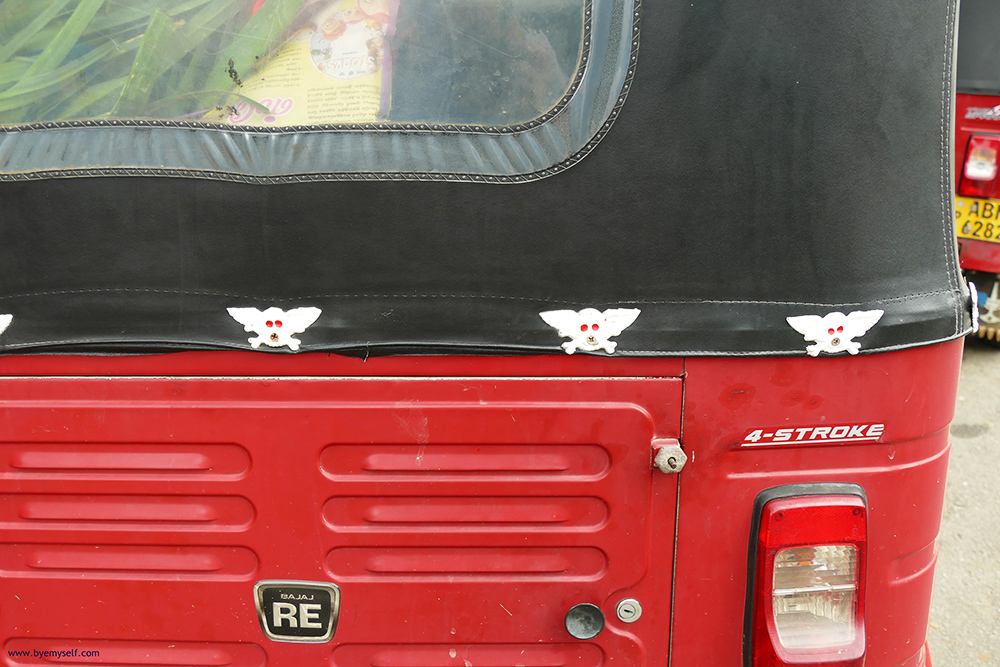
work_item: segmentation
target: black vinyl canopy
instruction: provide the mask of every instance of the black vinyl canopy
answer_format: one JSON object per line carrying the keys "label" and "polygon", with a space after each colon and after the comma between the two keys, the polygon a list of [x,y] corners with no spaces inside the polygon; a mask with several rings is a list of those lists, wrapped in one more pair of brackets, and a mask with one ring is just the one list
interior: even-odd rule
{"label": "black vinyl canopy", "polygon": [[[12,316],[0,339],[2,352],[142,352],[176,349],[237,349],[330,351],[348,354],[558,352],[573,338],[565,328],[590,327],[591,308],[601,313],[602,334],[576,350],[614,355],[801,354],[828,329],[847,328],[840,351],[878,352],[957,338],[969,330],[968,296],[957,266],[952,214],[950,126],[956,5],[952,0],[817,3],[796,1],[596,0],[581,4],[579,63],[552,66],[565,75],[566,94],[518,125],[455,125],[465,120],[392,120],[299,127],[236,127],[193,120],[139,119],[23,120],[0,126],[0,314]],[[545,32],[532,17],[526,40]],[[284,317],[284,332],[265,333]]]}

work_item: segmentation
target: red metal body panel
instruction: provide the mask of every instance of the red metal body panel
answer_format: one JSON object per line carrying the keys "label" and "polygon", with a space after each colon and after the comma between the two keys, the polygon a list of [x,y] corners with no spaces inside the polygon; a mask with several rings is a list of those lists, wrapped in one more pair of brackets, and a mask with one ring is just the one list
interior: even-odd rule
{"label": "red metal body panel", "polygon": [[969,137],[975,133],[1000,134],[1000,119],[986,118],[968,118],[970,108],[977,108],[988,109],[1000,105],[1000,96],[963,93],[957,93],[956,98],[955,112],[956,128],[956,136],[955,149],[956,165],[963,165]]}
{"label": "red metal body panel", "polygon": [[[616,619],[592,642],[576,642],[563,629],[564,614],[576,603],[596,603],[611,620],[622,597],[641,597],[651,618],[669,619],[677,478],[650,469],[651,441],[680,435],[680,378],[283,378],[77,377],[8,378],[0,382],[0,479],[2,542],[0,546],[0,630],[6,650],[100,650],[102,663],[264,665],[280,665],[553,664],[642,664],[668,651],[667,632],[634,634]],[[262,579],[335,581],[342,589],[342,612],[333,644],[286,644],[264,640],[256,617],[251,586]],[[417,360],[387,360],[381,370],[397,371]],[[128,359],[124,363],[156,369],[161,359]],[[521,360],[512,365],[558,366],[563,361]],[[6,657],[15,664],[42,664],[40,659]]]}
{"label": "red metal body panel", "polygon": [[[781,484],[828,481],[858,483],[867,491],[870,524],[867,591],[868,667],[915,666],[922,656],[948,448],[948,432],[961,352],[958,342],[885,354],[827,358],[699,358],[677,359],[396,357],[364,361],[330,356],[196,353],[142,357],[7,357],[0,360],[0,640],[5,651],[97,650],[101,657],[59,661],[63,664],[298,666],[641,665],[707,667],[740,664],[751,513],[756,493]],[[342,590],[341,620],[331,643],[293,644],[268,641],[257,622],[252,585],[262,579],[334,581]],[[749,429],[884,423],[881,441],[862,444],[790,443],[748,447],[742,444]],[[562,626],[566,610],[578,603],[596,603],[609,621],[595,640],[574,641]],[[679,436],[690,461],[678,477],[651,468],[651,442]],[[642,602],[643,616],[632,625],[615,618],[616,603],[629,596]],[[3,653],[5,665],[39,665],[48,660]]]}
{"label": "red metal body panel", "polygon": [[[753,500],[760,491],[780,484],[818,482],[857,483],[865,489],[869,510],[866,667],[885,667],[918,662],[924,644],[950,440],[946,429],[952,417],[960,362],[961,342],[865,357],[743,359],[693,358],[687,360],[683,444],[693,462],[681,475],[672,667],[741,664],[742,608],[745,598],[747,553]],[[829,445],[788,443],[754,448],[741,446],[748,428],[804,427],[867,422],[885,423],[885,435],[878,443]]]}
{"label": "red metal body panel", "polygon": [[228,351],[224,352],[183,352],[170,354],[125,356],[13,355],[0,357],[0,376],[273,376],[325,376],[504,377],[549,377],[564,376],[587,377],[679,377],[683,373],[684,359],[674,357],[652,358],[619,358],[577,355],[520,357],[510,356],[409,356],[375,357],[365,359],[322,354],[302,354],[296,355]]}
{"label": "red metal body panel", "polygon": [[958,238],[960,264],[963,269],[991,273],[1000,273],[1000,244],[996,243],[964,238]]}
{"label": "red metal body panel", "polygon": [[[996,118],[967,118],[970,108],[991,108],[1000,106],[1000,97],[987,95],[977,95],[961,93],[956,95],[955,118],[955,128],[956,134],[955,147],[956,183],[962,172],[970,136],[976,133],[995,134],[1000,136],[1000,115]],[[959,238],[959,254],[962,269],[992,273],[1000,273],[1000,244],[972,239]]]}

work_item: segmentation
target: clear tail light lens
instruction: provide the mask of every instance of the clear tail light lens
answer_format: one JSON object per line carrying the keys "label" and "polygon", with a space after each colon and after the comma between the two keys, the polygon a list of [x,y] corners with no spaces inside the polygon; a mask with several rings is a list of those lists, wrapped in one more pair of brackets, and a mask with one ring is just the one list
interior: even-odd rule
{"label": "clear tail light lens", "polygon": [[[867,521],[865,502],[859,488],[852,485],[821,485],[820,489],[845,489],[856,493],[782,496],[758,499],[756,538],[751,546],[747,618],[747,666],[752,667],[774,667],[788,665],[805,665],[837,667],[861,667],[865,653],[864,606]],[[816,491],[811,485],[772,489],[772,493]]]}
{"label": "clear tail light lens", "polygon": [[989,135],[973,135],[969,141],[959,187],[959,194],[963,196],[990,198],[996,194],[998,177],[1000,170],[1000,137]]}
{"label": "clear tail light lens", "polygon": [[797,651],[851,645],[856,641],[857,625],[855,617],[858,587],[857,569],[858,551],[854,545],[824,545],[783,549],[775,557],[772,595],[775,626],[779,641],[783,647]]}
{"label": "clear tail light lens", "polygon": [[997,150],[980,146],[969,151],[966,162],[964,174],[967,179],[983,181],[989,181],[995,179],[998,171],[997,166]]}

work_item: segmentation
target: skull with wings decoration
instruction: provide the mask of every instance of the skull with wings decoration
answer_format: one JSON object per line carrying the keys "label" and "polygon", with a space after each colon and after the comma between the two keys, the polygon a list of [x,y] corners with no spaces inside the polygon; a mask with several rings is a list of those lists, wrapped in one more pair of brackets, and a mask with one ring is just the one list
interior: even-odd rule
{"label": "skull with wings decoration", "polygon": [[567,310],[544,311],[540,313],[540,317],[557,331],[560,336],[569,337],[570,341],[561,344],[567,354],[573,354],[577,349],[591,352],[603,349],[609,353],[614,353],[617,344],[609,339],[620,334],[638,318],[640,309],[609,309],[602,312],[591,307],[579,311]]}
{"label": "skull with wings decoration", "polygon": [[863,335],[880,320],[884,313],[881,309],[868,311],[855,311],[846,315],[840,312],[830,313],[824,316],[812,315],[795,316],[786,318],[789,325],[804,336],[805,340],[815,342],[805,348],[810,356],[817,356],[822,352],[833,354],[847,351],[852,355],[858,354],[861,345],[851,339]]}
{"label": "skull with wings decoration", "polygon": [[301,341],[293,337],[294,334],[303,332],[318,319],[322,311],[314,307],[303,307],[285,311],[274,306],[263,311],[253,308],[227,308],[228,313],[238,322],[244,325],[245,331],[256,333],[256,337],[247,340],[254,349],[259,348],[262,343],[270,347],[288,346],[292,351],[298,351]]}

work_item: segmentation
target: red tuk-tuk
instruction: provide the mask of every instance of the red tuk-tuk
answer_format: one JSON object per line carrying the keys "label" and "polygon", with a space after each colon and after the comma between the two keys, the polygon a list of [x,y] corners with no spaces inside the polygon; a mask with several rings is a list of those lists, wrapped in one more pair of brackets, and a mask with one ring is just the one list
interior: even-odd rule
{"label": "red tuk-tuk", "polygon": [[959,272],[953,223],[950,128],[956,5],[949,0],[826,3],[646,0],[143,0],[1,0],[0,13],[0,657],[6,664],[459,667],[811,665],[885,667],[930,665],[925,638],[962,342],[972,323],[970,294]]}
{"label": "red tuk-tuk", "polygon": [[1000,193],[998,171],[1000,148],[1000,39],[996,38],[1000,25],[1000,5],[986,0],[972,0],[961,4],[957,74],[956,131],[955,153],[957,169],[956,219],[961,265],[968,277],[979,289],[979,336],[994,345],[1000,345],[1000,216]]}

